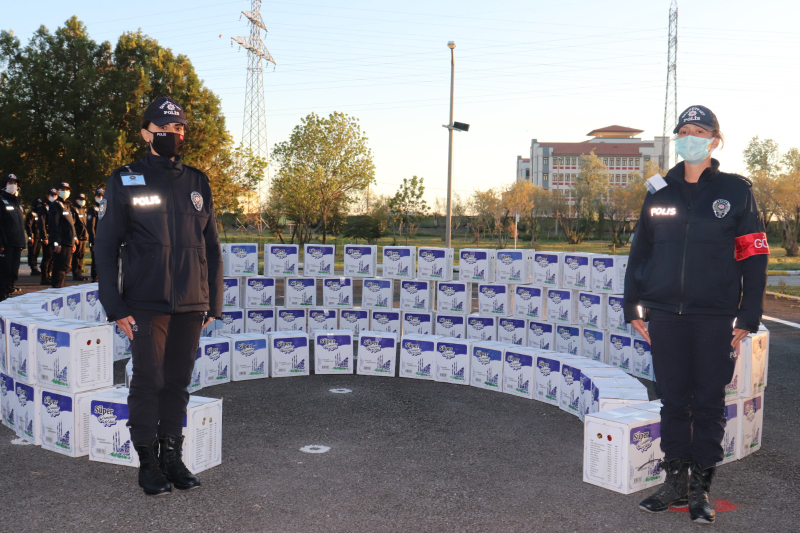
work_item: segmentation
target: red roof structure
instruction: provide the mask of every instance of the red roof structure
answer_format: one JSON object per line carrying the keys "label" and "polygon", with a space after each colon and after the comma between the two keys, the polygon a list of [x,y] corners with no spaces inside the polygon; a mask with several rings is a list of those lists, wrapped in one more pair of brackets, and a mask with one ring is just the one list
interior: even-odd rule
{"label": "red roof structure", "polygon": [[560,143],[542,143],[541,147],[549,147],[553,150],[552,155],[556,156],[561,155],[568,155],[573,156],[590,154],[592,151],[598,156],[640,156],[639,147],[653,147],[655,143],[640,143],[636,142],[622,143],[590,142],[562,142]]}

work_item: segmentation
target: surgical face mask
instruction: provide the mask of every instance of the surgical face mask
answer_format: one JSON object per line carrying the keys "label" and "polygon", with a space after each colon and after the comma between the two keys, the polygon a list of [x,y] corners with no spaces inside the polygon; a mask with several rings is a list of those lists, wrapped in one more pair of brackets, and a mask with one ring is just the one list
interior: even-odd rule
{"label": "surgical face mask", "polygon": [[179,155],[185,143],[184,136],[182,133],[178,133],[159,131],[151,132],[153,136],[151,143],[152,148],[158,155],[171,158]]}
{"label": "surgical face mask", "polygon": [[60,190],[58,191],[58,195],[61,199],[65,200],[69,197],[70,193],[70,191],[66,190]]}
{"label": "surgical face mask", "polygon": [[55,196],[48,196],[48,200],[51,202],[54,202],[55,201],[57,197]]}
{"label": "surgical face mask", "polygon": [[714,138],[706,138],[689,135],[677,138],[675,142],[676,153],[686,162],[693,165],[700,164],[708,158],[713,150],[709,148]]}
{"label": "surgical face mask", "polygon": [[97,196],[95,198],[95,202],[98,204],[102,201],[103,197]]}
{"label": "surgical face mask", "polygon": [[8,193],[13,195],[16,194],[18,188],[17,184],[13,183],[9,183],[4,190]]}
{"label": "surgical face mask", "polygon": [[77,200],[76,202],[78,206],[82,206],[81,207],[85,205],[85,200]]}

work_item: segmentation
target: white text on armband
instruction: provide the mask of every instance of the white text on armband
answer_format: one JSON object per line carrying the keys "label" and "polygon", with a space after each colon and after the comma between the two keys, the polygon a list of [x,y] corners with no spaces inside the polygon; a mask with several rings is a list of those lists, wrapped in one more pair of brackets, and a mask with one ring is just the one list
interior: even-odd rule
{"label": "white text on armband", "polygon": [[658,207],[653,207],[650,211],[651,216],[667,215],[672,216],[677,214],[676,208],[672,207],[668,208]]}
{"label": "white text on armband", "polygon": [[134,206],[138,205],[143,206],[156,205],[162,203],[158,195],[154,195],[147,197],[146,196],[140,197],[134,197],[132,201]]}

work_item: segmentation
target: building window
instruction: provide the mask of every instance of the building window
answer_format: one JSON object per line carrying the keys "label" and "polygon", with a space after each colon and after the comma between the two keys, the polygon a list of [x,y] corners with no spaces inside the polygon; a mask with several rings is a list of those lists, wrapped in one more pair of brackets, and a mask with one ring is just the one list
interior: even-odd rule
{"label": "building window", "polygon": [[549,159],[548,157],[544,157],[543,160],[543,165],[548,165],[548,159]]}
{"label": "building window", "polygon": [[603,165],[608,166],[608,158],[603,158]]}
{"label": "building window", "polygon": [[620,158],[616,158],[616,165],[617,167],[621,166],[621,160]]}
{"label": "building window", "polygon": [[622,183],[627,183],[627,175],[623,175],[622,178]]}
{"label": "building window", "polygon": [[525,173],[526,179],[530,177],[530,169],[525,169]]}
{"label": "building window", "polygon": [[548,181],[549,174],[545,173],[543,175],[543,181]]}
{"label": "building window", "polygon": [[634,158],[632,161],[632,166],[634,166],[636,168],[640,167],[639,166],[640,159],[638,158]]}
{"label": "building window", "polygon": [[628,160],[627,158],[623,158],[622,165],[623,166],[628,166]]}
{"label": "building window", "polygon": [[573,157],[572,160],[572,166],[575,166],[577,163],[577,158]]}

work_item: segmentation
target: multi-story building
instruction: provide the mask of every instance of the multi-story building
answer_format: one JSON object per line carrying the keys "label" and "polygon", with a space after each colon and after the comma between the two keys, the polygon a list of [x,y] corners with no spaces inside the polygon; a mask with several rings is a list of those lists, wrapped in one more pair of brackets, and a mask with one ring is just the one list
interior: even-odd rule
{"label": "multi-story building", "polygon": [[[532,138],[529,158],[517,157],[517,181],[526,180],[546,190],[562,190],[567,196],[572,197],[576,178],[580,171],[579,158],[592,152],[601,159],[611,175],[611,185],[625,186],[628,182],[630,173],[643,171],[645,162],[651,160],[659,161],[659,168],[669,168],[669,137],[656,137],[652,140],[643,140],[636,136],[644,131],[616,125],[593,130],[587,135],[593,138],[582,142],[541,142]],[[667,161],[662,160],[666,153]]]}

